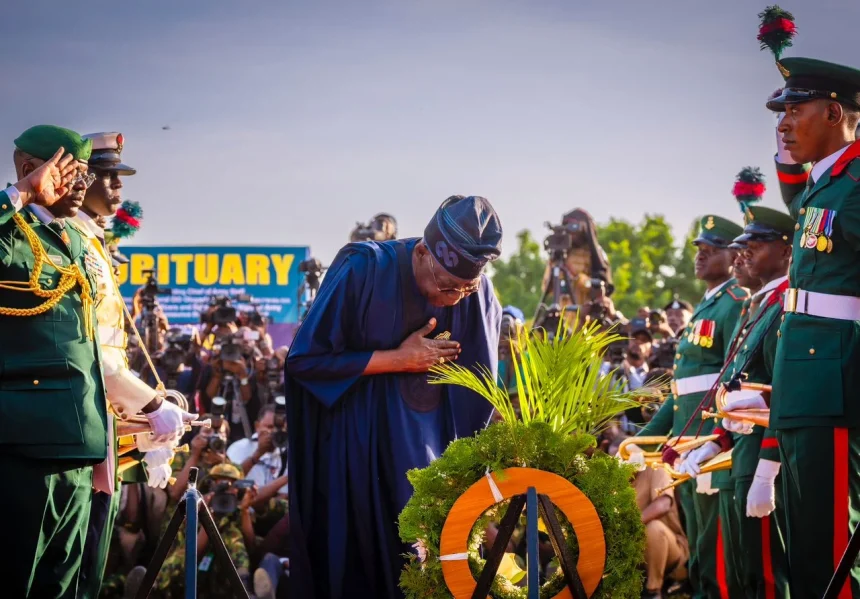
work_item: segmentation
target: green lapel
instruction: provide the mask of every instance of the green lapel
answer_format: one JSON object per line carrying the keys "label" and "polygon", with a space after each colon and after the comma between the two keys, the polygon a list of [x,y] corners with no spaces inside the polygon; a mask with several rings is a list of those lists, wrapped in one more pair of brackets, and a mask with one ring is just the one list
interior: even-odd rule
{"label": "green lapel", "polygon": [[[695,319],[698,314],[702,311],[706,309],[715,303],[718,298],[719,290],[710,296],[710,298],[705,299],[700,303],[697,306],[692,316],[692,319]],[[734,279],[730,279],[719,287],[721,291],[729,287],[733,284]]]}
{"label": "green lapel", "polygon": [[830,184],[833,180],[831,175],[833,167],[832,167],[826,171],[812,187],[803,192],[805,194],[801,201],[801,206],[805,206],[812,198],[815,195]]}

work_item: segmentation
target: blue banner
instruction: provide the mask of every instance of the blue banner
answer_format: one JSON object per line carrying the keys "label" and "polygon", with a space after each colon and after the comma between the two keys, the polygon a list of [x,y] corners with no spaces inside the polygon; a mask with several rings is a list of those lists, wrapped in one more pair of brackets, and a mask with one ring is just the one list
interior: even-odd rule
{"label": "blue banner", "polygon": [[[262,247],[234,246],[223,247],[195,246],[144,247],[123,245],[119,249],[131,262],[120,267],[119,280],[122,294],[129,306],[136,291],[145,285],[149,277],[146,271],[154,271],[159,288],[170,289],[170,293],[158,296],[158,301],[171,325],[200,323],[200,313],[207,307],[212,296],[229,296],[238,311],[251,309],[251,304],[274,325],[293,324],[298,322],[298,292],[304,276],[299,271],[299,264],[310,257],[309,247],[283,246]],[[237,296],[250,295],[251,303],[235,302]]]}

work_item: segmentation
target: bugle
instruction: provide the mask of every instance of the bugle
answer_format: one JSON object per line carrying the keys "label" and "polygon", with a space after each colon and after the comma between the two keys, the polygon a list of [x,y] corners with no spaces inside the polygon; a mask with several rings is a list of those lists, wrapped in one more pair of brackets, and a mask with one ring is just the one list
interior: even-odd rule
{"label": "bugle", "polygon": [[[143,417],[143,423],[134,416],[125,421],[117,422],[117,437],[125,437],[137,434],[151,432],[151,428],[147,419]],[[192,427],[200,427],[211,428],[211,419],[204,419],[206,420],[194,421],[186,423],[185,430],[190,431]]]}
{"label": "bugle", "polygon": [[[619,457],[623,460],[627,461],[630,457],[629,445],[634,445],[638,446],[647,445],[669,445],[679,454],[699,447],[710,441],[716,440],[719,435],[708,435],[706,436],[688,436],[680,437],[652,436],[629,437],[621,442],[618,449]],[[648,451],[643,451],[645,463],[654,467],[658,466],[662,461],[662,450]]]}
{"label": "bugle", "polygon": [[[710,473],[725,470],[731,469],[732,465],[732,450],[721,453],[712,459],[701,465],[700,474]],[[671,484],[656,490],[659,495],[693,478],[688,474],[679,472],[667,464],[664,464],[664,468],[674,480]]]}
{"label": "bugle", "polygon": [[[706,419],[713,418],[717,420],[721,418],[726,418],[731,420],[747,422],[767,428],[769,425],[770,408],[745,408],[733,410],[727,409],[728,405],[727,398],[729,391],[725,384],[721,384],[718,389],[715,396],[716,411],[708,411],[706,410],[702,412],[702,419]],[[740,382],[740,391],[757,391],[761,393],[771,393],[773,387],[767,384],[744,382]]]}

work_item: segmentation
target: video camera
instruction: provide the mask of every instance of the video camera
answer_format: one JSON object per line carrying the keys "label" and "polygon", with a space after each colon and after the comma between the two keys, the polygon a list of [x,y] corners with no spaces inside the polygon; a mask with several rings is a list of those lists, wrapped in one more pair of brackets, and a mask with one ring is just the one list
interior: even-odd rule
{"label": "video camera", "polygon": [[657,343],[652,351],[652,358],[649,365],[653,368],[661,368],[672,369],[674,365],[675,355],[676,355],[679,342],[679,338],[668,338]]}
{"label": "video camera", "polygon": [[[237,321],[237,314],[236,309],[233,305],[234,299],[224,295],[219,295],[210,297],[209,309],[200,314],[201,324],[210,324],[214,326],[224,326]],[[251,297],[245,294],[236,295],[235,301],[240,302],[251,302]],[[211,310],[214,306],[215,310]]]}
{"label": "video camera", "polygon": [[158,358],[161,366],[169,373],[175,373],[184,362],[191,348],[192,338],[191,334],[182,332],[182,330],[174,328],[168,333],[166,349],[162,352]]}
{"label": "video camera", "polygon": [[382,213],[375,216],[369,223],[365,224],[357,222],[356,226],[350,234],[350,242],[376,241],[379,242],[396,239],[397,231],[397,226],[396,219],[390,215]]}
{"label": "video camera", "polygon": [[220,342],[215,343],[212,349],[215,356],[223,361],[231,362],[240,361],[245,359],[244,351],[245,347],[244,342],[244,337],[238,333],[231,334],[221,338]]}
{"label": "video camera", "polygon": [[566,224],[554,225],[547,221],[544,224],[552,233],[544,239],[544,249],[549,252],[553,259],[562,259],[566,256],[568,251],[573,247],[573,235],[581,231],[582,228],[580,222],[573,222]]}
{"label": "video camera", "polygon": [[141,294],[141,298],[144,308],[153,309],[157,301],[157,296],[172,295],[172,290],[168,288],[159,288],[157,281],[157,271],[153,270],[144,270],[143,274],[148,275]]}
{"label": "video camera", "polygon": [[[227,480],[218,480],[212,488],[213,495],[210,501],[209,507],[212,512],[220,516],[227,515],[233,513],[238,509],[238,505],[247,490],[253,487],[253,481],[245,479],[233,481]],[[237,493],[231,493],[231,489],[236,489]]]}
{"label": "video camera", "polygon": [[309,288],[315,291],[319,289],[321,276],[324,269],[319,259],[312,257],[299,263],[299,272],[303,273],[307,284]]}

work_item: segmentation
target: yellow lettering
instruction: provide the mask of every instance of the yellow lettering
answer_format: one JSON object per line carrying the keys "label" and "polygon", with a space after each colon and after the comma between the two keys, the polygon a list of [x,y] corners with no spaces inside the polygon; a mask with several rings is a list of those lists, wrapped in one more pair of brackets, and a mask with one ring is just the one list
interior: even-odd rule
{"label": "yellow lettering", "polygon": [[127,262],[126,264],[122,264],[118,266],[117,277],[117,281],[119,285],[124,285],[128,280],[129,274],[129,270]]}
{"label": "yellow lettering", "polygon": [[194,256],[190,254],[176,254],[171,256],[171,260],[175,265],[175,285],[187,285],[189,281],[189,264],[193,261]]}
{"label": "yellow lettering", "polygon": [[153,256],[145,254],[133,254],[130,259],[131,284],[137,286],[144,285],[149,277],[142,272],[148,270],[153,270],[155,265],[155,260]]}
{"label": "yellow lettering", "polygon": [[157,281],[159,285],[165,286],[170,284],[170,254],[159,254],[157,258],[158,267],[157,270],[158,279]]}
{"label": "yellow lettering", "polygon": [[279,255],[273,254],[271,255],[272,265],[276,272],[276,283],[279,285],[287,285],[289,281],[289,271],[294,260],[294,255],[290,254]]}
{"label": "yellow lettering", "polygon": [[237,254],[224,254],[221,268],[220,285],[244,285],[245,280],[241,256]]}
{"label": "yellow lettering", "polygon": [[218,281],[218,254],[195,254],[195,265],[194,269],[195,281],[198,285],[202,285],[206,286],[213,285]]}
{"label": "yellow lettering", "polygon": [[269,285],[270,281],[269,260],[267,256],[260,254],[248,254],[246,260],[246,277],[248,285]]}

